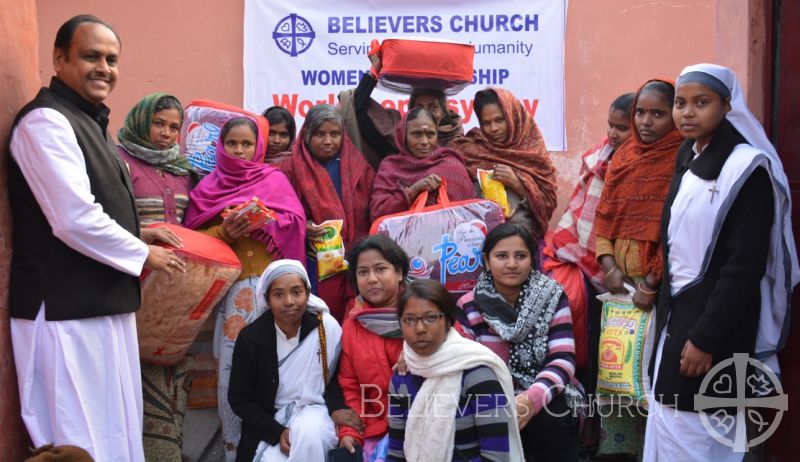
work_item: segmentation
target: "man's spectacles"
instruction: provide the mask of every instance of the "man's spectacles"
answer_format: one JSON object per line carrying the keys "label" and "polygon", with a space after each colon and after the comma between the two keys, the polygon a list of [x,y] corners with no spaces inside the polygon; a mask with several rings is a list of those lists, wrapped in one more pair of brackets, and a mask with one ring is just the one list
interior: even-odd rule
{"label": "man's spectacles", "polygon": [[437,323],[441,318],[446,315],[443,313],[431,313],[421,316],[404,316],[400,319],[400,323],[404,326],[410,327],[412,326],[416,326],[420,320],[426,325],[433,325]]}

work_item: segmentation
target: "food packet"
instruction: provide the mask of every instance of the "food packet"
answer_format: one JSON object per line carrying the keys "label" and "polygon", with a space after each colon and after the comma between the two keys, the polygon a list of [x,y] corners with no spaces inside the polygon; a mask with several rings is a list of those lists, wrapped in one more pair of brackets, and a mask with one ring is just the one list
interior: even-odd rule
{"label": "food packet", "polygon": [[348,264],[345,258],[345,250],[343,240],[341,236],[341,231],[343,224],[343,220],[327,220],[316,226],[324,227],[325,233],[321,239],[313,242],[316,252],[318,272],[318,276],[320,281],[324,280],[348,269]]}
{"label": "food packet", "polygon": [[632,301],[631,293],[635,291],[634,287],[627,286],[629,294],[612,294],[608,293],[597,296],[603,303],[601,319],[601,332],[599,343],[597,382],[598,401],[602,403],[613,402],[612,395],[633,398],[640,406],[648,407],[647,396],[650,391],[650,382],[647,370],[654,347],[655,324],[651,313],[636,308]]}
{"label": "food packet", "polygon": [[275,221],[277,218],[274,211],[266,207],[264,203],[259,198],[254,196],[248,201],[239,205],[234,208],[220,213],[223,219],[232,214],[239,216],[245,215],[250,223],[248,230],[254,230],[261,227],[265,224],[271,221]]}
{"label": "food packet", "polygon": [[511,217],[511,210],[509,204],[505,185],[501,182],[493,178],[493,170],[489,170],[477,169],[478,179],[480,185],[483,198],[490,200],[500,205],[506,218]]}

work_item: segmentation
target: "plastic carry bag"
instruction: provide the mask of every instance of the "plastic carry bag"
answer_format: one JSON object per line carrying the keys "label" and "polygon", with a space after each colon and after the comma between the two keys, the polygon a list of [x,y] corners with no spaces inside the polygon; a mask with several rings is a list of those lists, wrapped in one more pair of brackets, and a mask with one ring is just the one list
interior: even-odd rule
{"label": "plastic carry bag", "polygon": [[[184,111],[184,120],[180,134],[180,151],[201,176],[205,176],[214,170],[216,163],[216,143],[222,128],[227,121],[233,118],[246,116],[254,119],[258,125],[262,136],[266,137],[269,130],[266,118],[237,107],[212,101],[202,100],[196,100],[187,105]],[[263,156],[265,153],[257,153],[256,156]],[[266,146],[266,138],[263,145]]]}
{"label": "plastic carry bag", "polygon": [[470,44],[446,40],[436,40],[425,38],[405,38],[385,39],[378,47],[377,41],[373,39],[371,53],[380,52],[382,65],[379,76],[379,85],[388,90],[409,93],[416,88],[441,90],[450,95],[455,95],[473,82],[474,45]]}
{"label": "plastic carry bag", "polygon": [[420,194],[408,211],[381,217],[372,224],[370,234],[384,234],[393,239],[410,257],[409,277],[416,279],[437,278],[451,294],[462,294],[473,289],[483,268],[482,253],[483,242],[488,232],[505,221],[501,207],[492,201],[484,199],[473,199],[450,203],[444,178],[438,196],[438,204],[426,207],[427,191]]}
{"label": "plastic carry bag", "polygon": [[389,438],[388,434],[385,434],[376,445],[369,459],[369,462],[384,462],[388,459],[389,443]]}
{"label": "plastic carry bag", "polygon": [[[601,404],[611,396],[630,397],[634,402],[646,408],[647,404],[646,395],[650,393],[650,382],[647,370],[653,350],[653,343],[655,331],[655,309],[648,312],[636,308],[632,301],[632,295],[604,293],[596,297],[603,302],[601,321],[601,332],[599,346],[597,390]],[[632,287],[625,285],[631,294],[636,290]]]}
{"label": "plastic carry bag", "polygon": [[166,227],[181,238],[184,246],[178,249],[159,242],[155,243],[170,249],[186,263],[185,272],[177,272],[171,277],[162,271],[145,270],[140,277],[141,289],[141,308],[136,313],[136,318],[140,357],[143,361],[163,365],[174,365],[184,358],[204,323],[216,305],[240,275],[242,267],[235,253],[222,241],[211,236],[172,224],[156,223],[147,227]]}

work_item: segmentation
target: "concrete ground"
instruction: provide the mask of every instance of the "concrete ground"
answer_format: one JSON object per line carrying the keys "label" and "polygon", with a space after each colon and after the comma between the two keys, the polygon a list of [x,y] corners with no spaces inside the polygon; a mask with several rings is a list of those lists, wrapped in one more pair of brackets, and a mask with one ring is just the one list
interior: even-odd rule
{"label": "concrete ground", "polygon": [[183,453],[188,458],[188,462],[222,462],[224,458],[221,434],[217,412],[217,408],[207,408],[209,409],[191,410],[187,411],[184,421]]}

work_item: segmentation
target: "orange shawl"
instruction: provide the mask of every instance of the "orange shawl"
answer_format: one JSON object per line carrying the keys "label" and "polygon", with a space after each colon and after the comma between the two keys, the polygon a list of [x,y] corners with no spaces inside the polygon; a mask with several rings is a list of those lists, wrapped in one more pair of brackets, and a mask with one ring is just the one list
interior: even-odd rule
{"label": "orange shawl", "polygon": [[547,153],[543,138],[534,120],[526,110],[521,102],[508,90],[493,88],[496,93],[508,126],[509,137],[505,143],[497,143],[487,138],[478,127],[471,129],[465,137],[458,138],[447,146],[462,154],[471,177],[475,179],[477,175],[477,169],[492,169],[495,164],[505,164],[512,167],[526,189],[528,204],[536,222],[532,233],[538,238],[543,236],[553,212],[557,205],[556,186],[556,171]]}
{"label": "orange shawl", "polygon": [[[676,153],[684,139],[675,128],[660,139],[650,144],[644,144],[635,128],[635,121],[633,119],[634,135],[620,146],[614,155],[605,178],[605,183],[599,204],[596,211],[595,230],[597,236],[613,241],[619,238],[646,241],[657,245],[646,245],[652,249],[657,248],[661,238],[660,229],[663,204],[674,172]],[[649,261],[647,271],[659,273],[661,265],[657,262],[659,256],[653,256]],[[634,109],[641,91],[641,87],[633,103]],[[672,81],[657,79],[673,85]]]}

